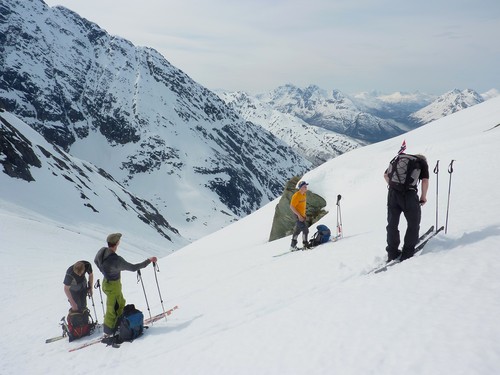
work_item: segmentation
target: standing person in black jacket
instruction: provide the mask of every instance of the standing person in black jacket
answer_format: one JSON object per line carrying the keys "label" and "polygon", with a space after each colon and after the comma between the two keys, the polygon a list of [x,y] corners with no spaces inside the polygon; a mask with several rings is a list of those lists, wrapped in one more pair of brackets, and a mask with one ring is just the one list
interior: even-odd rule
{"label": "standing person in black jacket", "polygon": [[96,255],[94,262],[102,273],[104,277],[102,285],[102,289],[107,296],[106,309],[104,320],[104,333],[110,335],[115,332],[118,319],[123,312],[126,302],[122,292],[122,286],[120,278],[122,271],[130,271],[134,272],[145,267],[151,263],[157,261],[157,257],[151,257],[140,263],[136,264],[129,263],[120,256],[116,254],[122,235],[121,233],[114,233],[107,236],[107,246],[100,249]]}
{"label": "standing person in black jacket", "polygon": [[[415,155],[399,154],[391,163],[389,167],[384,173],[384,177],[388,185],[387,214],[387,245],[386,250],[388,254],[388,262],[398,258],[402,261],[413,256],[418,241],[421,217],[421,206],[428,202],[426,197],[429,185],[429,170],[426,158],[422,155]],[[398,228],[401,213],[403,213],[407,221],[407,228],[404,239],[402,251],[398,249],[400,242],[400,234]],[[418,195],[418,184],[421,180],[421,189],[420,198]],[[402,163],[398,163],[398,159],[402,159]]]}

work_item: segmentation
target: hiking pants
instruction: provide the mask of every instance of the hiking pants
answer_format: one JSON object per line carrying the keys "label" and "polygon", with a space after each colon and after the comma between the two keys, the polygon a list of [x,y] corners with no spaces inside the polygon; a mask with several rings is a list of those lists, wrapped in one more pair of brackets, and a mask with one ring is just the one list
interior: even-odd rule
{"label": "hiking pants", "polygon": [[398,229],[401,212],[403,213],[407,221],[407,228],[402,251],[404,258],[413,256],[415,248],[418,242],[421,217],[421,208],[417,191],[411,190],[405,192],[401,192],[390,188],[388,192],[387,208],[387,245],[386,249],[390,257],[397,254],[400,241],[400,233]]}
{"label": "hiking pants", "polygon": [[104,318],[104,329],[105,333],[110,333],[115,330],[118,318],[122,315],[126,302],[124,298],[122,293],[122,289],[121,280],[109,281],[106,279],[104,279],[102,285],[102,291],[106,294],[107,298],[106,305],[106,312]]}
{"label": "hiking pants", "polygon": [[303,243],[307,243],[308,241],[308,236],[309,230],[306,221],[303,221],[297,220],[294,229],[292,236],[292,241],[291,245],[296,247],[297,242],[297,238],[302,231]]}

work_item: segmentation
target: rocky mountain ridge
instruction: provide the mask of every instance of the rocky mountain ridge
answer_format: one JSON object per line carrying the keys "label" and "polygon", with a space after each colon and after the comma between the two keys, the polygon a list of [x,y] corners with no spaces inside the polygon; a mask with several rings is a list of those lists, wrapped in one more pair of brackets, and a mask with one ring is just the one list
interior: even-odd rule
{"label": "rocky mountain ridge", "polygon": [[20,118],[50,141],[76,157],[88,161],[105,170],[128,189],[147,199],[188,238],[196,238],[220,228],[255,210],[281,194],[284,182],[295,175],[302,175],[312,164],[263,128],[241,118],[215,94],[198,84],[153,49],[135,46],[126,40],[109,34],[98,26],[63,7],[49,7],[41,0],[26,1],[14,0],[1,5],[0,42],[0,101],[3,107]]}
{"label": "rocky mountain ridge", "polygon": [[93,165],[89,162],[77,159],[60,148],[49,143],[38,133],[11,113],[3,111],[0,114],[0,156],[0,195],[2,204],[15,205],[55,220],[61,217],[65,217],[65,224],[69,227],[77,227],[82,223],[114,231],[118,228],[125,232],[143,231],[152,239],[162,244],[162,255],[188,243],[157,209],[151,203],[129,191],[104,170]]}

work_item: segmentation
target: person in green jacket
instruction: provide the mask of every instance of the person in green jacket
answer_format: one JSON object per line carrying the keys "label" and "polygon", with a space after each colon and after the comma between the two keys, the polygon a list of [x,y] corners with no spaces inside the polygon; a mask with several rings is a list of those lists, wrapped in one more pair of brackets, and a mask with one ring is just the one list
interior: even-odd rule
{"label": "person in green jacket", "polygon": [[136,264],[129,263],[120,256],[116,254],[122,235],[121,233],[113,233],[107,236],[107,246],[100,249],[96,255],[94,262],[102,273],[104,277],[102,285],[102,289],[107,297],[103,329],[105,334],[110,335],[114,334],[117,328],[117,321],[123,312],[126,302],[122,292],[122,287],[120,277],[121,271],[130,271],[134,272],[147,266],[151,263],[156,263],[157,257],[151,257],[140,263]]}

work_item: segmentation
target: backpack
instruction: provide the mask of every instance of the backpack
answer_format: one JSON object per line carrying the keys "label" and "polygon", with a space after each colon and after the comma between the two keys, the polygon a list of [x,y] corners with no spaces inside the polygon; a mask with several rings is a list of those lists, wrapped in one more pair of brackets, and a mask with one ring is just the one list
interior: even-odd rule
{"label": "backpack", "polygon": [[309,241],[309,245],[313,247],[314,247],[327,242],[330,240],[331,232],[329,228],[325,225],[318,225],[317,227],[317,231],[313,236],[313,238]]}
{"label": "backpack", "polygon": [[142,312],[136,309],[133,304],[129,304],[124,307],[123,313],[119,319],[119,328],[118,330],[119,342],[128,341],[132,341],[136,338],[142,335],[144,328],[144,317]]}
{"label": "backpack", "polygon": [[406,154],[400,154],[392,159],[386,171],[389,179],[389,186],[394,189],[400,191],[416,190],[421,170],[420,160],[417,156]]}
{"label": "backpack", "polygon": [[67,329],[69,340],[70,342],[79,338],[92,334],[96,325],[93,320],[88,309],[85,309],[81,312],[77,312],[70,310],[67,317]]}

